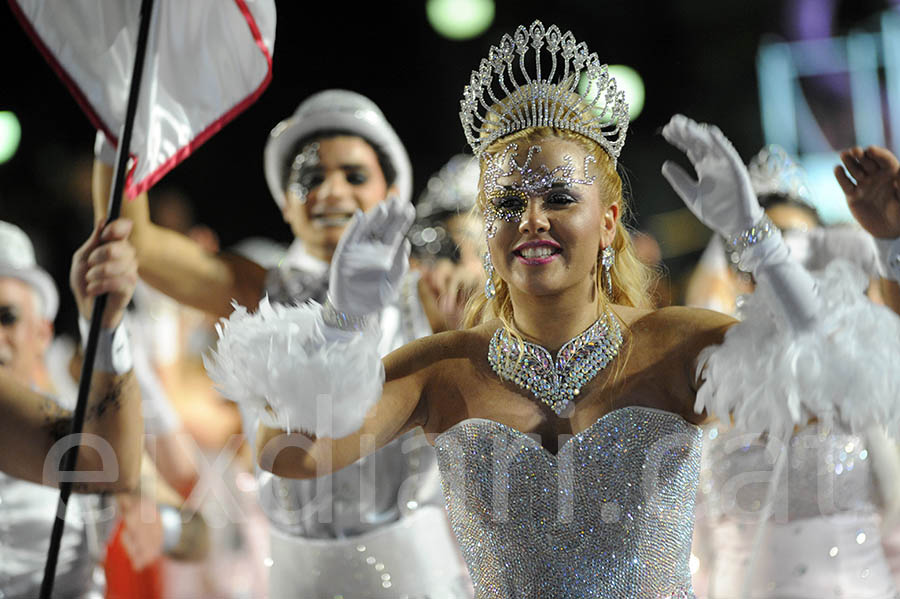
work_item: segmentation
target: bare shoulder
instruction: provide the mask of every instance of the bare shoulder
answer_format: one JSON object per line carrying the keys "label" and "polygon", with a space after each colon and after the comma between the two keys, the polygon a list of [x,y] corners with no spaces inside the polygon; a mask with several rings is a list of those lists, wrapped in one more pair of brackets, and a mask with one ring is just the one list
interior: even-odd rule
{"label": "bare shoulder", "polygon": [[655,310],[649,311],[633,321],[632,328],[638,329],[651,328],[662,331],[670,331],[681,335],[693,336],[698,334],[702,335],[714,331],[725,330],[737,321],[731,316],[716,311],[701,308],[680,306],[670,306]]}
{"label": "bare shoulder", "polygon": [[448,331],[421,338],[401,347],[385,357],[384,362],[388,377],[409,375],[413,372],[430,369],[454,360],[468,360],[473,356],[485,356],[488,341],[496,328],[496,324],[487,323],[470,329]]}

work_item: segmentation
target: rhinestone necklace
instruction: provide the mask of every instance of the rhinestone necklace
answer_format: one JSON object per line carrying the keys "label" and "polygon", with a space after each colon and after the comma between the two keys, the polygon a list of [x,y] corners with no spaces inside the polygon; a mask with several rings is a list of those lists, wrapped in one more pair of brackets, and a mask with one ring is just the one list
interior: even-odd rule
{"label": "rhinestone necklace", "polygon": [[619,323],[613,314],[608,311],[605,318],[601,317],[582,333],[567,342],[559,351],[555,360],[548,350],[539,345],[524,340],[520,345],[504,327],[499,327],[490,340],[488,352],[488,360],[493,370],[501,379],[509,381],[529,391],[539,400],[548,406],[558,415],[562,415],[570,406],[583,387],[611,362],[618,353],[623,339]]}

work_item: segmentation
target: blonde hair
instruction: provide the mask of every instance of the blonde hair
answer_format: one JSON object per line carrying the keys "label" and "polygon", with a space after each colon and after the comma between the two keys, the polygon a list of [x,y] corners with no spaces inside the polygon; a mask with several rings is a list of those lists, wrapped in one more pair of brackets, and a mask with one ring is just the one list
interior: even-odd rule
{"label": "blonde hair", "polygon": [[[649,308],[653,306],[648,290],[656,275],[651,269],[639,260],[634,249],[628,227],[622,221],[627,217],[628,209],[622,190],[622,183],[611,158],[600,145],[584,136],[571,131],[546,127],[529,127],[498,140],[484,152],[489,155],[500,151],[512,142],[531,144],[554,137],[581,144],[596,160],[597,167],[600,172],[595,184],[599,189],[600,197],[606,200],[606,208],[615,202],[619,202],[620,208],[616,224],[616,232],[611,245],[616,252],[614,263],[610,271],[613,292],[611,297],[607,296],[603,279],[603,269],[598,255],[595,281],[596,295],[601,314],[613,303],[640,308]],[[496,293],[491,301],[481,292],[473,295],[467,304],[463,326],[467,328],[480,324],[494,318],[499,318],[505,327],[518,339],[512,324],[514,313],[508,285],[494,273],[492,279]],[[483,212],[487,199],[483,191],[485,161],[481,160],[482,171],[475,209]]]}

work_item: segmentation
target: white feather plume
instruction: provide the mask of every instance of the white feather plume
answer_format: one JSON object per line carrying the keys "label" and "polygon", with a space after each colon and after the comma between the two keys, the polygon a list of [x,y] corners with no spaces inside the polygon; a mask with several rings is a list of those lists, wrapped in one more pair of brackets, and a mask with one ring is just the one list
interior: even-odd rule
{"label": "white feather plume", "polygon": [[900,319],[887,308],[873,303],[865,296],[866,278],[857,268],[842,260],[835,260],[823,271],[814,274],[822,310],[813,328],[796,334],[778,322],[762,288],[745,297],[740,307],[742,321],[728,329],[722,344],[704,349],[700,357],[698,375],[705,380],[697,393],[695,411],[704,411],[749,432],[768,433],[771,438],[787,439],[796,425],[802,426],[814,418],[827,422],[838,419],[860,435],[872,424],[880,424],[894,437],[900,436]]}
{"label": "white feather plume", "polygon": [[237,306],[229,318],[223,319],[216,326],[219,339],[215,348],[204,360],[208,374],[224,397],[255,409],[263,421],[288,430],[298,430],[324,437],[338,438],[351,434],[360,428],[368,411],[380,399],[384,378],[384,369],[376,346],[379,338],[376,325],[361,333],[340,331],[326,326],[321,315],[321,306],[313,301],[297,306],[270,304],[267,298],[261,301],[257,311],[251,315],[243,306]]}

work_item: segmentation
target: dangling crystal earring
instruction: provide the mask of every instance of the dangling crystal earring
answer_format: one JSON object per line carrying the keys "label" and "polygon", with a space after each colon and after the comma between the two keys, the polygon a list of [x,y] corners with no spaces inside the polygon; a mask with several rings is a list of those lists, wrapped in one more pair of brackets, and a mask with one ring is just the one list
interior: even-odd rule
{"label": "dangling crystal earring", "polygon": [[604,273],[603,273],[606,280],[606,289],[608,298],[612,299],[613,294],[611,272],[610,272],[615,260],[615,250],[612,246],[608,246],[603,249],[601,256],[601,262]]}
{"label": "dangling crystal earring", "polygon": [[486,279],[484,287],[484,293],[487,299],[489,300],[493,299],[496,294],[496,290],[493,281],[494,268],[493,267],[489,250],[486,250],[483,257],[483,265],[486,275]]}

